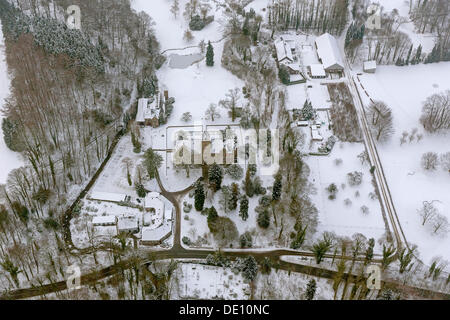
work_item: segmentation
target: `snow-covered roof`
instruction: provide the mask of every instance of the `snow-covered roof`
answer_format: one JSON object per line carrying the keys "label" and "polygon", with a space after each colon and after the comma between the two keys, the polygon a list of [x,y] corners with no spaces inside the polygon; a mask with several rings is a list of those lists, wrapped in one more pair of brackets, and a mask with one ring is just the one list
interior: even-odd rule
{"label": "snow-covered roof", "polygon": [[375,60],[371,60],[369,61],[365,61],[364,64],[364,70],[371,70],[376,69],[376,62]]}
{"label": "snow-covered roof", "polygon": [[325,70],[329,69],[329,68],[333,67],[333,69],[338,68],[344,68],[344,64],[339,50],[337,41],[333,36],[328,33],[326,33],[316,38],[317,51]]}
{"label": "snow-covered roof", "polygon": [[104,216],[95,216],[92,221],[93,226],[110,225],[114,225],[117,223],[117,219],[116,216],[108,215]]}
{"label": "snow-covered roof", "polygon": [[326,75],[323,64],[311,64],[310,67],[311,71],[311,75],[317,77],[325,77]]}
{"label": "snow-covered roof", "polygon": [[311,129],[312,139],[318,141],[322,141],[323,139],[323,138],[320,133],[316,126],[312,125],[314,126],[311,126]]}
{"label": "snow-covered roof", "polygon": [[105,201],[118,202],[125,201],[126,195],[124,194],[117,193],[101,192],[97,192],[93,191],[90,197],[93,200]]}
{"label": "snow-covered roof", "polygon": [[170,233],[172,229],[172,223],[168,222],[166,222],[161,226],[155,229],[150,227],[143,227],[142,230],[141,240],[144,241],[158,241],[162,239]]}
{"label": "snow-covered roof", "polygon": [[297,36],[296,35],[288,34],[284,34],[280,36],[280,40],[281,39],[287,42],[295,42],[297,38]]}
{"label": "snow-covered roof", "polygon": [[136,116],[136,122],[144,122],[148,119],[159,118],[159,111],[160,111],[158,107],[157,99],[155,99],[150,103],[149,104],[149,99],[145,98],[140,98],[138,101],[138,108]]}
{"label": "snow-covered roof", "polygon": [[134,217],[122,217],[118,219],[118,229],[122,231],[123,230],[128,230],[137,229],[138,227],[138,222],[136,218]]}
{"label": "snow-covered roof", "polygon": [[279,62],[281,62],[287,60],[291,62],[294,60],[292,54],[290,45],[286,42],[280,39],[275,41],[275,46],[277,54],[277,58]]}
{"label": "snow-covered roof", "polygon": [[159,227],[162,223],[164,218],[164,212],[165,206],[164,202],[160,199],[160,194],[156,192],[151,192],[145,197],[144,204],[145,211],[144,216],[150,214],[151,224],[150,228],[155,228]]}

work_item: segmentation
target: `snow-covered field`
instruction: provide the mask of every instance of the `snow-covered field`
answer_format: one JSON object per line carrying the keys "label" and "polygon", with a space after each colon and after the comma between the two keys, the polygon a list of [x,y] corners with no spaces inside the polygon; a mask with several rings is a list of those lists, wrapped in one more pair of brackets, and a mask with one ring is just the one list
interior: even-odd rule
{"label": "snow-covered field", "polygon": [[177,299],[214,299],[237,300],[247,300],[250,293],[249,283],[245,283],[244,279],[240,273],[234,273],[230,268],[226,268],[199,264],[187,263],[180,263],[175,273],[178,280],[178,290],[175,294]]}
{"label": "snow-covered field", "polygon": [[[363,165],[357,157],[361,152],[365,151],[363,143],[344,143],[338,142],[331,153],[331,154],[325,157],[308,157],[306,160],[311,169],[312,181],[317,190],[317,194],[313,195],[312,198],[319,211],[319,222],[318,232],[329,231],[335,232],[339,236],[346,236],[350,237],[356,233],[361,233],[369,239],[373,237],[376,240],[383,236],[385,229],[380,206],[378,199],[372,200],[369,196],[370,192],[374,192],[374,188],[371,182],[372,178],[368,165]],[[347,173],[357,171],[363,172],[363,177],[362,184],[358,186],[349,186],[347,179]],[[325,189],[333,182],[339,190],[335,200],[328,199],[329,194]],[[361,210],[361,206],[366,206],[370,209],[368,214],[363,214]],[[337,159],[341,159],[343,164],[337,165],[333,162]],[[352,205],[345,205],[344,199],[350,199]],[[359,195],[355,195],[358,191]]]}
{"label": "snow-covered field", "polygon": [[[10,171],[21,166],[23,163],[19,154],[11,151],[7,147],[4,141],[3,137],[3,133],[1,131],[0,136],[0,179],[0,183],[5,183],[8,175]],[[0,124],[1,124],[3,117],[2,111],[4,102],[4,99],[8,97],[9,93],[10,81],[8,74],[7,65],[5,59],[5,54],[4,39],[2,29],[1,20],[0,23]]]}
{"label": "snow-covered field", "polygon": [[[423,153],[431,151],[441,154],[450,151],[449,135],[427,134],[419,123],[422,107],[422,103],[428,96],[450,89],[448,78],[450,71],[450,62],[403,67],[389,66],[379,66],[375,75],[365,74],[359,77],[362,84],[372,99],[384,101],[393,110],[395,134],[390,142],[384,145],[379,145],[378,148],[400,221],[408,241],[418,245],[421,256],[427,264],[433,256],[441,255],[450,260],[450,233],[443,237],[432,235],[427,228],[422,226],[417,210],[421,207],[423,201],[439,200],[441,211],[450,220],[450,175],[441,169],[431,172],[425,172],[421,167],[420,161]],[[425,136],[419,143],[416,139],[400,146],[400,138],[403,131],[411,132],[414,127]],[[368,105],[368,97],[361,89],[363,101]]]}

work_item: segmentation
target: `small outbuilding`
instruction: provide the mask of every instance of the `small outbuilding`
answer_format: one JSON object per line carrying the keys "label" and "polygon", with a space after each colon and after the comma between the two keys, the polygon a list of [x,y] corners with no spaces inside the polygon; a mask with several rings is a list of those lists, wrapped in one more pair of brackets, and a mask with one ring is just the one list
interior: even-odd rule
{"label": "small outbuilding", "polygon": [[322,64],[311,64],[309,67],[309,71],[311,78],[315,79],[319,79],[326,78],[326,73],[324,68]]}
{"label": "small outbuilding", "polygon": [[376,71],[376,61],[374,60],[370,60],[372,61],[365,61],[363,65],[363,68],[364,72],[369,73],[375,73]]}

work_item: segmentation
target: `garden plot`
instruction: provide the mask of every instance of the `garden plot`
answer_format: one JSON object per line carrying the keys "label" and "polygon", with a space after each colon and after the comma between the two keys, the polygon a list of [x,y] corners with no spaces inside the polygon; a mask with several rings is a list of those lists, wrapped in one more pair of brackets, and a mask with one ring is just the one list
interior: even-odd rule
{"label": "garden plot", "polygon": [[102,173],[94,185],[92,192],[103,192],[123,194],[131,196],[135,196],[136,194],[135,189],[133,185],[129,185],[127,177],[127,166],[132,180],[134,181],[136,166],[142,162],[142,158],[140,155],[133,152],[133,147],[130,136],[127,135],[121,139],[117,146],[115,151]]}
{"label": "garden plot", "polygon": [[268,300],[305,300],[305,294],[308,283],[311,279],[315,279],[317,287],[314,300],[333,300],[334,295],[332,287],[332,281],[327,279],[315,277],[299,273],[282,270],[277,270],[275,273],[274,269],[269,275],[264,275],[259,273],[255,280],[255,291],[254,295],[255,299]]}
{"label": "garden plot", "polygon": [[[203,215],[195,210],[193,192],[182,200],[184,204],[192,206],[190,212],[183,212],[181,223],[182,237],[188,237],[191,241],[190,247],[204,247],[213,248],[230,247],[231,244],[235,248],[239,246],[239,236],[246,232],[250,232],[254,248],[289,247],[289,241],[280,244],[279,242],[274,240],[275,230],[272,222],[268,229],[263,229],[258,226],[257,221],[258,213],[254,210],[257,207],[260,196],[255,195],[249,199],[248,219],[244,222],[239,215],[239,203],[237,209],[229,212],[225,213],[221,202],[222,191],[220,190],[213,194],[212,191],[205,188],[206,198],[204,208],[215,207],[219,216],[229,218],[236,228],[230,228],[228,235],[230,239],[221,243],[216,240],[210,231],[207,222],[207,215]],[[273,177],[260,175],[262,186],[268,190],[266,194],[271,195],[270,190],[267,188],[273,184]],[[222,186],[229,185],[234,182],[238,184],[240,188],[240,195],[244,194],[241,181],[232,180],[229,176],[225,175]]]}
{"label": "garden plot", "polygon": [[[12,151],[7,147],[3,138],[3,134],[1,132],[0,137],[0,166],[2,169],[0,172],[0,184],[6,182],[8,174],[12,170],[22,166],[24,162],[21,158],[20,154]],[[8,74],[6,59],[5,55],[4,40],[1,22],[0,23],[0,125],[1,125],[3,118],[2,112],[4,101],[9,95],[10,80]]]}
{"label": "garden plot", "polygon": [[[132,5],[135,10],[143,11],[150,15],[155,22],[156,35],[161,41],[161,47],[163,51],[167,49],[183,49],[168,52],[183,55],[199,54],[200,50],[198,46],[201,40],[212,42],[214,49],[214,59],[215,63],[213,67],[207,67],[204,60],[183,69],[172,69],[167,62],[157,73],[160,82],[167,87],[170,95],[176,99],[173,112],[169,121],[169,126],[192,124],[199,121],[208,122],[204,119],[206,110],[211,103],[215,103],[224,98],[229,89],[242,88],[244,83],[222,67],[221,63],[224,41],[218,41],[222,39],[224,23],[222,16],[222,8],[216,9],[216,5],[212,4],[210,15],[214,14],[215,20],[200,31],[192,31],[194,38],[189,44],[183,38],[184,32],[189,29],[188,23],[181,14],[187,1],[183,0],[179,2],[180,13],[176,19],[170,12],[172,2],[164,0],[147,1],[143,0],[137,0]],[[193,120],[189,123],[182,122],[181,118],[184,112],[190,112]],[[227,118],[225,110],[221,109],[221,118]]]}
{"label": "garden plot", "polygon": [[[392,109],[395,132],[391,140],[387,144],[378,144],[378,149],[384,169],[389,187],[393,197],[394,204],[407,240],[418,245],[420,256],[427,264],[435,256],[440,255],[450,260],[450,234],[434,235],[428,226],[423,227],[417,210],[422,207],[422,201],[440,200],[440,213],[444,215],[450,220],[450,174],[439,168],[435,171],[424,171],[421,166],[421,158],[423,153],[431,151],[440,154],[450,151],[449,134],[429,134],[425,132],[419,122],[422,108],[422,103],[428,96],[450,89],[448,78],[450,71],[450,62],[403,67],[387,66],[380,66],[374,75],[365,74],[359,77],[363,88],[360,92],[366,106],[370,103],[368,95],[374,100],[382,100]],[[400,145],[400,139],[404,131],[408,131],[409,137],[414,127],[419,130],[412,141]],[[424,137],[418,142],[417,137],[420,133]]]}
{"label": "garden plot", "polygon": [[[357,156],[365,150],[363,143],[344,143],[338,142],[329,156],[309,157],[305,159],[311,170],[312,181],[317,190],[316,194],[311,196],[319,211],[319,217],[318,234],[324,231],[329,231],[334,232],[339,236],[345,236],[350,237],[356,233],[361,233],[367,238],[373,238],[377,240],[382,237],[385,232],[385,227],[380,206],[379,200],[370,198],[375,191],[371,181],[372,177],[367,164],[363,165]],[[363,172],[362,183],[357,186],[351,186],[348,181],[347,174],[354,171]],[[331,200],[329,198],[330,193],[326,190],[333,182],[337,188],[336,199]],[[361,208],[364,206],[368,211],[364,213]]]}
{"label": "garden plot", "polygon": [[178,281],[177,299],[213,299],[236,300],[241,300],[248,299],[250,292],[250,285],[244,281],[244,279],[240,273],[235,273],[229,268],[190,263],[180,263],[175,272],[175,276]]}

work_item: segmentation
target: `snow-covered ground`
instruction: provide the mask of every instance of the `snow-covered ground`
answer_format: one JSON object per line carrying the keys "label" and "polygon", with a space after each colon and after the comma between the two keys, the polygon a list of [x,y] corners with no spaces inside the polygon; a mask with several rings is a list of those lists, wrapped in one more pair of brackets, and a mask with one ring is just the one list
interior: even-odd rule
{"label": "snow-covered ground", "polygon": [[[412,21],[401,25],[398,30],[401,31],[409,36],[415,48],[422,44],[423,52],[427,53],[431,51],[434,45],[434,41],[435,37],[431,34],[427,33],[423,34],[419,34],[415,32],[415,27]],[[384,8],[384,13],[391,13],[394,9],[398,10],[399,15],[409,20],[409,9],[410,1],[406,0],[377,0],[379,1],[372,1],[378,3]]]}
{"label": "snow-covered ground", "polygon": [[[323,231],[330,231],[334,232],[339,236],[346,236],[350,237],[356,233],[361,233],[369,239],[373,237],[376,240],[383,236],[385,228],[380,206],[378,199],[370,199],[369,194],[375,191],[371,182],[372,178],[368,165],[363,165],[357,157],[361,152],[365,151],[363,143],[344,143],[338,142],[329,156],[309,157],[305,160],[311,169],[312,181],[317,190],[317,194],[313,195],[312,198],[319,211],[319,218],[320,222],[318,228],[319,234]],[[357,171],[363,172],[363,177],[362,184],[358,186],[349,186],[347,179],[347,173]],[[325,189],[333,182],[339,190],[335,200],[328,199],[329,194]],[[361,210],[361,206],[366,206],[370,209],[368,214],[363,214]],[[343,164],[337,165],[333,162],[337,159],[341,159]],[[350,199],[352,205],[345,205],[344,199]],[[355,195],[359,191],[359,196]]]}
{"label": "snow-covered ground", "polygon": [[247,300],[250,293],[250,288],[240,273],[235,273],[229,268],[219,267],[199,264],[187,263],[180,263],[175,273],[178,283],[178,289],[173,298],[180,299],[214,299],[237,300]]}
{"label": "snow-covered ground", "polygon": [[[3,138],[3,134],[1,131],[0,136],[0,183],[5,183],[8,175],[10,171],[21,166],[23,163],[23,161],[18,153],[13,152],[7,148]],[[5,52],[4,39],[2,29],[1,20],[0,23],[0,124],[1,124],[3,117],[2,111],[4,102],[4,99],[8,98],[10,87],[10,80],[8,74]]]}
{"label": "snow-covered ground", "polygon": [[[427,228],[422,226],[417,210],[421,207],[423,201],[439,200],[441,211],[450,220],[450,175],[441,169],[431,172],[425,172],[421,167],[420,161],[423,153],[431,151],[441,154],[450,151],[449,134],[427,134],[419,123],[422,107],[422,103],[428,96],[450,89],[448,78],[450,71],[450,62],[442,62],[441,63],[403,67],[389,66],[379,66],[375,74],[365,74],[359,77],[362,84],[372,99],[384,101],[393,111],[395,133],[391,141],[378,147],[384,169],[400,221],[408,241],[417,244],[424,262],[429,263],[432,257],[440,255],[450,260],[450,233],[444,237],[433,236]],[[407,142],[400,147],[400,138],[403,131],[411,132],[414,127],[425,136],[419,143],[416,138],[412,143]],[[360,90],[365,104],[369,102],[364,90]]]}

